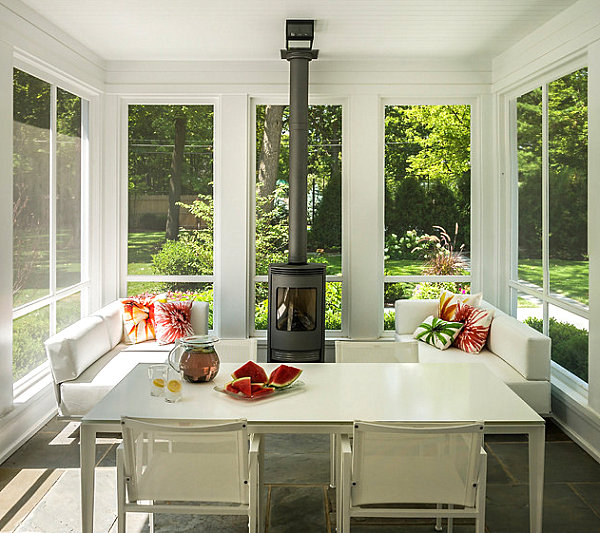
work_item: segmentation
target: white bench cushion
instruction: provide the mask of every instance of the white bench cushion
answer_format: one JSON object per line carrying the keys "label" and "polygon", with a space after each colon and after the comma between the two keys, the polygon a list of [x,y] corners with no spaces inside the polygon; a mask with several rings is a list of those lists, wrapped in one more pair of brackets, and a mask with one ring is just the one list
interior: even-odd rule
{"label": "white bench cushion", "polygon": [[418,326],[429,316],[439,317],[439,301],[436,299],[427,299],[423,300],[416,299],[412,300],[397,300],[395,303],[395,332],[400,335],[408,334],[412,335]]}
{"label": "white bench cushion", "polygon": [[118,300],[111,303],[97,311],[92,315],[101,317],[108,331],[111,343],[111,349],[121,342],[123,335],[122,304]]}
{"label": "white bench cushion", "polygon": [[52,337],[44,343],[55,382],[59,383],[76,378],[104,354],[111,350],[111,341],[102,318],[98,316],[89,316],[78,321]]}
{"label": "white bench cushion", "polygon": [[551,339],[511,316],[499,312],[492,321],[487,343],[490,350],[502,358],[522,374],[527,380],[550,380],[550,351]]}

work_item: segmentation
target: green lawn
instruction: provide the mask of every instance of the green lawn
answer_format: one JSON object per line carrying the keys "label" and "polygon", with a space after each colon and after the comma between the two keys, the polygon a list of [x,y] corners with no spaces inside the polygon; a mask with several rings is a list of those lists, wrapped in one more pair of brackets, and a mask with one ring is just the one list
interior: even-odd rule
{"label": "green lawn", "polygon": [[[550,261],[550,291],[568,297],[586,305],[589,304],[589,265],[588,261],[574,261],[554,259]],[[543,274],[540,260],[534,259],[519,259],[519,279],[532,283],[541,287],[543,283]]]}

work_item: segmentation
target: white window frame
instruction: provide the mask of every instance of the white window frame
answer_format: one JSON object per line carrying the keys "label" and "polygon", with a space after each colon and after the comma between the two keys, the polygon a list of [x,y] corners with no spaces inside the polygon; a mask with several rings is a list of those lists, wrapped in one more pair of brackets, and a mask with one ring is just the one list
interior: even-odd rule
{"label": "white window frame", "polygon": [[218,255],[217,251],[222,245],[219,238],[220,232],[218,226],[220,218],[217,213],[213,213],[213,275],[128,275],[128,134],[129,105],[209,105],[213,107],[213,199],[215,211],[220,204],[219,199],[221,195],[218,164],[220,148],[216,140],[220,138],[219,129],[219,119],[220,107],[218,98],[212,97],[177,96],[155,96],[133,95],[120,97],[120,120],[121,126],[120,141],[120,173],[122,177],[119,181],[120,187],[120,195],[119,264],[119,293],[122,298],[127,295],[127,282],[168,282],[211,283],[213,287],[213,327],[211,331],[218,331],[218,314],[214,311],[218,304]]}
{"label": "white window frame", "polygon": [[[472,229],[479,226],[481,202],[476,198],[482,186],[476,187],[475,183],[481,183],[480,163],[480,145],[474,141],[480,137],[480,103],[478,98],[467,97],[463,98],[428,98],[424,99],[414,98],[383,98],[381,104],[382,131],[382,169],[383,190],[382,219],[385,215],[385,108],[389,106],[424,106],[447,105],[470,105],[470,165],[471,179],[470,202],[471,206],[470,215],[470,223]],[[435,276],[417,275],[383,276],[383,293],[385,293],[385,284],[390,283],[450,282],[470,283],[472,292],[476,292],[482,286],[480,276],[480,261],[481,247],[475,231],[471,231],[470,254],[471,264],[470,273],[466,275],[451,275]],[[390,337],[394,335],[394,330],[383,330],[383,337]],[[382,249],[385,248],[385,227],[383,233]],[[385,258],[381,267],[383,272],[385,268]]]}
{"label": "white window frame", "polygon": [[[267,330],[255,330],[255,284],[259,282],[268,283],[268,275],[256,275],[256,161],[256,107],[262,105],[289,105],[288,96],[276,95],[269,96],[253,96],[250,100],[250,132],[251,150],[249,176],[249,214],[251,212],[249,238],[250,262],[248,286],[248,311],[250,336],[265,340],[267,336]],[[345,151],[347,135],[347,117],[348,102],[346,97],[309,97],[309,106],[316,105],[329,105],[342,106],[342,149],[341,176],[342,190],[341,198],[342,220],[342,248],[341,252],[342,270],[341,276],[335,275],[326,275],[326,282],[332,282],[341,283],[342,288],[341,321],[341,330],[326,330],[325,335],[327,340],[348,336],[348,308],[347,285],[348,274],[347,270],[348,260],[348,250],[346,222],[347,218],[348,194],[347,178],[348,174],[347,164],[349,159]]]}
{"label": "white window frame", "polygon": [[[505,165],[509,172],[509,211],[508,215],[510,242],[510,261],[508,266],[507,287],[509,294],[510,312],[511,316],[517,316],[517,300],[519,291],[541,300],[543,315],[543,333],[548,336],[549,310],[550,304],[590,321],[590,307],[549,292],[549,210],[548,125],[548,90],[549,84],[565,76],[588,66],[586,55],[579,55],[578,57],[568,60],[521,85],[501,95],[504,100],[504,113],[507,136],[507,151]],[[517,98],[537,88],[542,88],[542,189],[541,193],[542,209],[542,256],[543,286],[538,290],[520,282],[518,276],[518,173],[517,116],[516,112]],[[551,382],[570,391],[587,402],[589,386],[586,382],[568,370],[552,360],[551,365]],[[588,363],[591,349],[588,345]],[[591,204],[588,197],[588,211]],[[591,236],[588,227],[588,241]]]}
{"label": "white window frame", "polygon": [[[91,130],[97,118],[97,105],[99,94],[88,86],[59,72],[42,65],[32,58],[16,51],[12,67],[39,79],[50,85],[50,162],[49,175],[51,199],[49,209],[49,291],[47,295],[12,309],[12,322],[45,307],[49,307],[49,337],[56,335],[56,305],[62,300],[75,294],[80,293],[80,317],[89,315],[93,288],[91,266],[93,262],[90,256],[91,252],[92,232],[97,232],[99,228],[92,229],[90,225],[93,216],[90,199],[91,177],[95,164],[91,156],[91,139],[94,134]],[[82,102],[81,155],[81,280],[77,283],[57,291],[56,284],[56,119],[57,90],[58,87],[80,98]],[[49,362],[45,361],[13,383],[13,396],[16,402],[20,401],[33,390],[37,390],[40,383],[45,383],[50,377]]]}

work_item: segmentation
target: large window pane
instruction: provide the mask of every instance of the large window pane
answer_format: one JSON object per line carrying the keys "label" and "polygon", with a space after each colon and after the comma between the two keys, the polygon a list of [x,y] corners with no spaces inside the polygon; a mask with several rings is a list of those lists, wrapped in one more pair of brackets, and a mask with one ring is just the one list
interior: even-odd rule
{"label": "large window pane", "polygon": [[50,84],[49,84],[15,68],[14,72],[13,127],[13,162],[14,166],[13,187],[13,306],[17,307],[49,294],[50,283],[49,264],[50,182],[49,178],[50,166]]}
{"label": "large window pane", "polygon": [[455,275],[468,274],[470,266],[470,105],[427,105],[423,106],[385,106],[385,275]]}
{"label": "large window pane", "polygon": [[543,332],[543,305],[542,300],[529,294],[517,291],[517,319],[537,329],[541,332]]}
{"label": "large window pane", "polygon": [[587,110],[587,69],[581,69],[549,84],[548,92],[549,132],[549,252],[550,292],[557,293],[587,305],[588,301],[588,283],[587,186],[588,143]]}
{"label": "large window pane", "polygon": [[79,292],[57,301],[56,304],[56,333],[61,331],[81,318],[81,293]]}
{"label": "large window pane", "polygon": [[81,182],[82,148],[81,141],[82,99],[59,88],[57,92],[56,190],[56,283],[57,289],[65,288],[81,281]]}
{"label": "large window pane", "polygon": [[[341,197],[342,185],[342,107],[338,105],[310,105],[309,110],[307,199],[308,249],[308,262],[327,263],[327,275],[341,275],[342,217]],[[269,263],[287,262],[288,239],[289,111],[287,106],[273,105],[261,105],[256,108],[257,179],[256,184],[256,275],[267,275]],[[334,291],[330,286],[326,298],[326,328],[339,330],[341,326],[341,305],[337,305],[337,292],[341,292],[341,288]],[[261,284],[257,283],[255,329],[265,329],[267,301]]]}
{"label": "large window pane", "polygon": [[542,262],[542,89],[538,88],[521,96],[517,100],[517,150],[518,172],[518,279],[541,287],[543,283]]}
{"label": "large window pane", "polygon": [[15,382],[46,361],[45,349],[43,343],[49,336],[50,328],[50,318],[49,307],[45,307],[26,315],[13,321],[13,379]]}
{"label": "large window pane", "polygon": [[588,349],[589,323],[587,319],[555,306],[549,304],[549,335],[552,340],[552,360],[571,372],[584,381],[588,382]]}
{"label": "large window pane", "polygon": [[131,105],[129,109],[129,200],[128,275],[212,275],[213,268],[213,107],[208,105]]}

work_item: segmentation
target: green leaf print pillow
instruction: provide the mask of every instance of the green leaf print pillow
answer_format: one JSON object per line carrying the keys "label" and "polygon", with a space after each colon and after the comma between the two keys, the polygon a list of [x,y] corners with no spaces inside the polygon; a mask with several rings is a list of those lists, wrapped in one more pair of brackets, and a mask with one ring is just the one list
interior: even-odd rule
{"label": "green leaf print pillow", "polygon": [[422,341],[439,349],[444,350],[451,346],[451,345],[463,327],[464,323],[446,321],[433,316],[429,316],[418,326],[413,335],[415,339]]}

